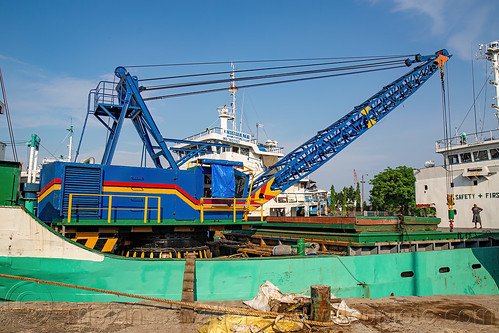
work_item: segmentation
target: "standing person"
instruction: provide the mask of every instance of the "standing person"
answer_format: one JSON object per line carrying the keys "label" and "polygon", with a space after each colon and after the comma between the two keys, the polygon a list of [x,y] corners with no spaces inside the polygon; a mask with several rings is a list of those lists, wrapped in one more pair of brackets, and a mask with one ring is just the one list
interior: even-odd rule
{"label": "standing person", "polygon": [[481,224],[480,225],[480,228],[482,228],[481,218],[480,217],[480,213],[483,209],[477,206],[475,203],[472,209],[473,216],[472,221],[475,225],[474,228],[477,228],[477,223]]}

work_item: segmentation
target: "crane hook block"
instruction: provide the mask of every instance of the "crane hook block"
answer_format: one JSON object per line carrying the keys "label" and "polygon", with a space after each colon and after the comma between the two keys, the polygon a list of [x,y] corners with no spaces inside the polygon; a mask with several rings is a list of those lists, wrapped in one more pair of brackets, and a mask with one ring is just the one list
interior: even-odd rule
{"label": "crane hook block", "polygon": [[453,194],[447,194],[447,204],[449,208],[449,209],[453,209],[454,203],[454,198]]}
{"label": "crane hook block", "polygon": [[120,79],[126,75],[127,71],[124,67],[120,66],[115,69],[115,74],[119,79],[120,77]]}

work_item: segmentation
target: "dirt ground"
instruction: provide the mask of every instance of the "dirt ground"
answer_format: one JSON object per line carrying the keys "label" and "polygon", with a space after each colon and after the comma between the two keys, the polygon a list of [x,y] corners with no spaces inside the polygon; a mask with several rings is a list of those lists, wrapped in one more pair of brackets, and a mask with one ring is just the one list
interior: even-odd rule
{"label": "dirt ground", "polygon": [[[196,313],[196,323],[184,324],[179,322],[179,308],[161,303],[149,302],[129,302],[125,301],[118,303],[20,302],[5,302],[0,304],[0,332],[150,332],[196,332],[199,327],[209,319],[222,315],[214,313]],[[357,321],[345,326],[336,326],[326,329],[312,329],[313,332],[400,332],[408,333],[439,332],[455,333],[463,332],[499,332],[499,296],[490,296],[476,295],[472,296],[389,297],[380,299],[344,299],[349,306],[368,316],[369,320]],[[229,302],[206,302],[206,304],[236,307],[247,307],[241,302],[233,301]]]}

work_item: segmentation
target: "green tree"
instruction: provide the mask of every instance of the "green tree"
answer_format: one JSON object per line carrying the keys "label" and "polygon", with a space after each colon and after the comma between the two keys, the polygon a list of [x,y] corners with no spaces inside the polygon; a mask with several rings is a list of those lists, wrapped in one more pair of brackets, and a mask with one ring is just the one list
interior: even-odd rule
{"label": "green tree", "polygon": [[337,193],[336,200],[336,205],[337,207],[341,207],[342,211],[342,215],[344,215],[345,214],[346,202],[345,188],[344,187],[342,191]]}
{"label": "green tree", "polygon": [[415,177],[413,173],[413,169],[405,166],[400,166],[394,169],[389,167],[382,172],[376,175],[369,181],[373,186],[370,192],[370,201],[376,210],[386,210],[390,212],[400,211],[403,215],[408,215],[410,211],[413,211],[415,207]]}
{"label": "green tree", "polygon": [[344,188],[346,200],[346,210],[349,211],[353,211],[354,207],[355,199],[355,191],[352,185]]}
{"label": "green tree", "polygon": [[337,194],[335,191],[334,185],[331,185],[330,192],[330,209],[331,213],[335,214],[337,205]]}
{"label": "green tree", "polygon": [[355,196],[356,210],[359,211],[361,210],[361,199],[360,186],[358,182],[357,183],[356,185]]}
{"label": "green tree", "polygon": [[360,211],[360,200],[361,202],[359,185],[358,183],[355,190],[353,186],[345,187],[339,192],[335,191],[334,185],[331,185],[330,192],[331,192],[330,197],[331,201],[330,206],[331,211],[333,214],[336,212],[337,208],[341,207],[342,211],[342,215],[347,215],[348,211],[353,211],[355,206]]}

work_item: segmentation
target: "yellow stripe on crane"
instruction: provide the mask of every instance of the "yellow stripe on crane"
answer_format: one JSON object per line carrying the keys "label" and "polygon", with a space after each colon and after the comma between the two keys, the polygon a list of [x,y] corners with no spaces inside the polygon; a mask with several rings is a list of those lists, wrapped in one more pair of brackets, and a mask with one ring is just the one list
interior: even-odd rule
{"label": "yellow stripe on crane", "polygon": [[368,107],[367,105],[362,111],[361,109],[361,114],[366,115],[369,113],[370,109],[369,105]]}

